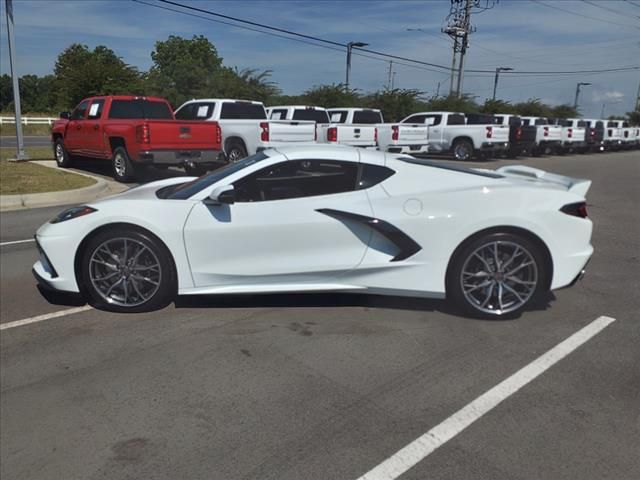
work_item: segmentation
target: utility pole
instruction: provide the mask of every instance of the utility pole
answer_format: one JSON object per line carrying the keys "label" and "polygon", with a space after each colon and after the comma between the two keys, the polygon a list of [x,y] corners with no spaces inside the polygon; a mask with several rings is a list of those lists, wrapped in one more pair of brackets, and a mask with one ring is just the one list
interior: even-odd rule
{"label": "utility pole", "polygon": [[640,111],[640,83],[639,83],[637,95],[635,109],[636,111]]}
{"label": "utility pole", "polygon": [[19,82],[15,57],[14,21],[13,16],[13,9],[12,0],[5,0],[6,9],[9,55],[13,89],[15,115],[16,135],[17,142],[16,161],[26,160],[30,159],[24,150],[24,145],[21,118],[21,108],[20,101]]}
{"label": "utility pole", "polygon": [[441,82],[438,82],[437,84],[437,88],[435,97],[438,98],[439,96]]}
{"label": "utility pole", "polygon": [[[471,23],[471,16],[474,10],[479,13],[493,7],[497,0],[451,0],[451,5],[450,12],[446,19],[448,25],[442,29],[442,32],[447,34],[453,41],[453,51],[450,82],[450,95],[454,95],[454,80],[456,85],[455,90],[456,96],[461,96],[463,89],[463,84],[465,57],[469,44],[469,36],[475,29]],[[456,63],[459,53],[459,65],[456,70]],[[457,80],[456,77],[456,71],[457,69]]]}
{"label": "utility pole", "polygon": [[496,95],[498,82],[499,74],[500,71],[511,71],[514,69],[510,67],[497,67],[496,70],[494,82],[493,94],[492,98],[494,102],[496,99]]}
{"label": "utility pole", "polygon": [[457,81],[456,96],[460,98],[462,91],[463,80],[464,72],[464,62],[467,48],[469,44],[468,39],[470,33],[471,23],[470,24],[471,9],[473,0],[466,0],[466,3],[464,13],[463,27],[464,31],[462,39],[460,54],[460,61]]}
{"label": "utility pole", "polygon": [[388,78],[387,88],[389,89],[393,88],[391,87],[392,81],[392,75],[393,61],[389,61]]}

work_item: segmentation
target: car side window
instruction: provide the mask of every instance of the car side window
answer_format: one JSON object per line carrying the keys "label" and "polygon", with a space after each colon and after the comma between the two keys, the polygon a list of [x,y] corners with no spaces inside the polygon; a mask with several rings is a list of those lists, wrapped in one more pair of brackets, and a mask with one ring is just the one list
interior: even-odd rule
{"label": "car side window", "polygon": [[105,99],[97,99],[92,102],[90,108],[89,107],[88,119],[93,120],[99,119],[101,117],[104,105]]}
{"label": "car side window", "polygon": [[419,124],[417,123],[424,123],[426,116],[424,115],[412,115],[402,122],[402,123],[406,123],[410,124],[413,123]]}
{"label": "car side window", "polygon": [[254,202],[279,200],[335,194],[356,190],[356,185],[358,174],[358,164],[354,162],[346,162],[331,160],[312,159],[308,160],[299,160],[282,162],[262,169],[234,183],[237,202]]}
{"label": "car side window", "polygon": [[287,111],[286,109],[275,109],[271,111],[269,118],[273,120],[281,120],[286,119]]}
{"label": "car side window", "polygon": [[429,124],[432,126],[440,125],[442,119],[442,115],[426,115],[425,118],[425,123],[429,123],[428,121],[429,119],[433,119],[433,122]]}
{"label": "car side window", "polygon": [[74,110],[70,118],[72,120],[79,120],[84,119],[87,110],[89,105],[89,100],[83,100]]}
{"label": "car side window", "polygon": [[358,181],[358,189],[367,189],[385,180],[395,174],[396,172],[390,168],[381,166],[364,163],[361,163],[361,169],[360,178]]}
{"label": "car side window", "polygon": [[[447,125],[464,125],[465,123],[465,119],[464,115],[458,114],[450,114],[447,119]],[[490,122],[488,123],[492,123],[494,122]]]}

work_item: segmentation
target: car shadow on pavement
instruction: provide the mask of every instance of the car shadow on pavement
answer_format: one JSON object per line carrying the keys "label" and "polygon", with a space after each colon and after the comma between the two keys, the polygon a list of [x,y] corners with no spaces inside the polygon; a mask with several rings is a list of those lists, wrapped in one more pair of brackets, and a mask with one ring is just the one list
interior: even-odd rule
{"label": "car shadow on pavement", "polygon": [[[94,174],[112,179],[113,175],[111,162],[107,160],[94,159],[90,158],[79,157],[74,160],[73,168],[90,174]],[[166,168],[144,167],[140,174],[139,183],[146,183],[154,181],[179,176],[186,176],[185,170],[174,168]]]}
{"label": "car shadow on pavement", "polygon": [[[390,296],[367,294],[339,293],[300,293],[296,294],[224,295],[216,295],[178,296],[174,302],[177,309],[186,308],[263,308],[348,307],[357,307],[381,309],[419,311],[424,312],[438,312],[459,317],[471,318],[454,305],[443,300],[411,297]],[[529,308],[528,311],[543,311],[549,309],[556,296],[550,291],[535,305]],[[521,315],[508,315],[494,319],[499,321],[517,319]]]}
{"label": "car shadow on pavement", "polygon": [[44,288],[40,285],[37,285],[37,289],[44,299],[53,305],[66,306],[83,306],[87,304],[87,302],[80,294],[67,292],[58,292]]}

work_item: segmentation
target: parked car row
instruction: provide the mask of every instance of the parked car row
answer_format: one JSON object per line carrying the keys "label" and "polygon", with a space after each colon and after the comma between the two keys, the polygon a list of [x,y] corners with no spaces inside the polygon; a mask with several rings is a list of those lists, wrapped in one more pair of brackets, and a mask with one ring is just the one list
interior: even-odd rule
{"label": "parked car row", "polygon": [[194,99],[186,102],[174,112],[166,100],[153,97],[115,96],[101,96],[84,99],[71,113],[63,111],[51,130],[56,161],[60,167],[69,167],[77,156],[111,159],[114,179],[124,182],[133,181],[147,165],[163,168],[171,166],[183,167],[191,175],[200,175],[206,171],[275,146],[311,144],[341,144],[390,152],[417,155],[432,153],[452,155],[456,160],[487,159],[496,156],[536,155],[638,148],[640,144],[640,128],[629,126],[627,122],[595,119],[553,119],[531,116],[472,114],[440,111],[415,113],[397,123],[385,123],[380,110],[364,108],[329,108],[296,105],[265,107],[261,102],[230,99]]}

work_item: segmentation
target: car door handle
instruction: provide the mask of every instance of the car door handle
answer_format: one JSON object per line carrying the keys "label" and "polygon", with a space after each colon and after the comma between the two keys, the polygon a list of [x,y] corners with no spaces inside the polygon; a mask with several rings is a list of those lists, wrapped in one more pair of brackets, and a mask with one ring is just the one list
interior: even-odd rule
{"label": "car door handle", "polygon": [[99,124],[98,126],[97,124],[93,126],[94,131],[95,130],[98,130],[99,128]]}
{"label": "car door handle", "polygon": [[76,130],[80,130],[82,128],[81,125],[76,125]]}

